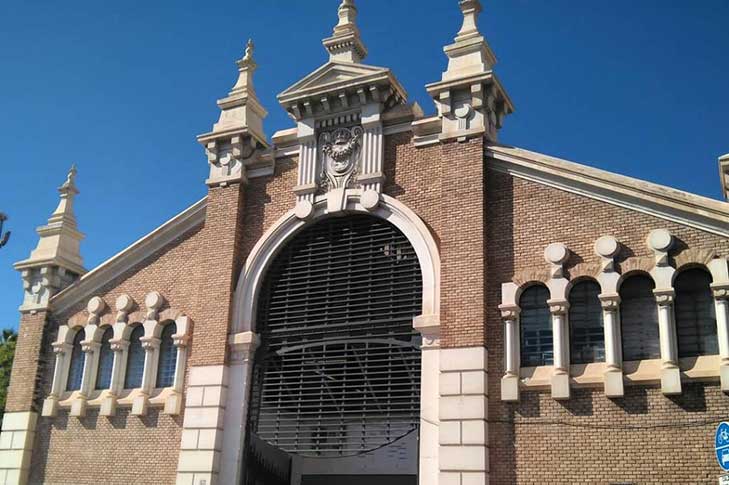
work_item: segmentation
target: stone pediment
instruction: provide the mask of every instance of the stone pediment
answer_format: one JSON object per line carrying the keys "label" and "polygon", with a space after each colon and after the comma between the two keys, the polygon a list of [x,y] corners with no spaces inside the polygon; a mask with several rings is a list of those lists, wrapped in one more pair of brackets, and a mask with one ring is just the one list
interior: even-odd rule
{"label": "stone pediment", "polygon": [[278,96],[279,102],[298,119],[307,114],[313,115],[315,110],[328,112],[340,105],[345,109],[358,104],[362,105],[372,101],[394,104],[405,102],[407,95],[404,89],[388,69],[356,63],[330,61],[288,88]]}

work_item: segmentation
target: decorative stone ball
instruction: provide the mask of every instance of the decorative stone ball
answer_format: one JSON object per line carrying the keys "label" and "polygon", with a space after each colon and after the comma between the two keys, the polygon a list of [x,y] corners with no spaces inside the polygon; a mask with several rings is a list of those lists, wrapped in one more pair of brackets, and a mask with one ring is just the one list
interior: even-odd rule
{"label": "decorative stone ball", "polygon": [[87,305],[87,310],[90,314],[97,315],[103,311],[106,305],[103,299],[97,296],[92,298]]}
{"label": "decorative stone ball", "polygon": [[603,236],[596,241],[594,246],[595,252],[598,256],[605,258],[613,258],[617,253],[619,249],[619,242],[612,236]]}
{"label": "decorative stone ball", "polygon": [[657,229],[652,231],[651,231],[648,237],[648,246],[652,249],[656,251],[665,252],[669,250],[672,245],[673,241],[673,237],[669,231],[665,229]]}
{"label": "decorative stone ball", "polygon": [[313,206],[311,202],[306,200],[301,200],[296,204],[295,209],[295,213],[296,217],[303,220],[309,218],[313,213]]}
{"label": "decorative stone ball", "polygon": [[116,307],[117,311],[129,311],[133,305],[133,301],[131,297],[125,294],[121,294],[116,300]]}
{"label": "decorative stone ball", "polygon": [[547,262],[557,265],[561,265],[568,259],[569,255],[569,250],[564,244],[560,243],[551,243],[545,250],[544,256]]}
{"label": "decorative stone ball", "polygon": [[369,211],[374,210],[378,206],[379,202],[379,194],[374,190],[369,189],[365,191],[362,195],[361,199],[361,203],[364,208]]}
{"label": "decorative stone ball", "polygon": [[153,291],[148,294],[145,298],[145,304],[147,308],[156,309],[160,308],[164,302],[164,298],[162,296],[159,292]]}

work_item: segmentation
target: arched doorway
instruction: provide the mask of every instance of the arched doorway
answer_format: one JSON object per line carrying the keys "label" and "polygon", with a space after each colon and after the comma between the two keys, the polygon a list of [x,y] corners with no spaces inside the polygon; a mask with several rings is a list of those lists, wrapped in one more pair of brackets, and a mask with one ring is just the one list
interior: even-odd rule
{"label": "arched doorway", "polygon": [[376,483],[383,485],[408,485],[417,483],[421,361],[420,336],[413,328],[413,318],[421,314],[423,287],[420,264],[411,243],[395,226],[383,219],[363,214],[353,214],[343,217],[327,217],[304,228],[285,245],[269,267],[258,296],[256,326],[262,342],[255,356],[243,467],[244,485],[314,485]]}

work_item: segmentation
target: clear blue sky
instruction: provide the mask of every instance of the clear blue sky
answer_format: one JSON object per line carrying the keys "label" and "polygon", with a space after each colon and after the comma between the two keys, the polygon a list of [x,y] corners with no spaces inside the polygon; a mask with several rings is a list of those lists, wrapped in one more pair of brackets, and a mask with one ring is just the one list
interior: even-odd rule
{"label": "clear blue sky", "polygon": [[[77,214],[81,230],[88,235],[81,249],[90,269],[206,194],[207,161],[194,136],[209,130],[219,114],[214,101],[227,93],[236,79],[235,64],[249,35],[257,42],[256,90],[270,114],[266,122],[267,133],[293,126],[274,97],[327,59],[320,42],[335,25],[338,0],[99,1],[3,0],[0,8],[0,210],[10,214],[11,243],[0,251],[0,327],[16,327],[23,286],[11,263],[26,257],[37,241],[34,229],[45,222],[57,203],[56,191],[73,161],[79,166]],[[485,0],[480,25],[500,61],[496,70],[517,108],[501,132],[501,141],[719,199],[718,156],[729,151],[729,0],[612,0],[608,2],[569,0]],[[365,62],[391,68],[414,100],[428,112],[434,111],[423,85],[438,79],[447,62],[441,47],[450,42],[461,24],[456,0],[359,0],[359,24],[370,55]]]}

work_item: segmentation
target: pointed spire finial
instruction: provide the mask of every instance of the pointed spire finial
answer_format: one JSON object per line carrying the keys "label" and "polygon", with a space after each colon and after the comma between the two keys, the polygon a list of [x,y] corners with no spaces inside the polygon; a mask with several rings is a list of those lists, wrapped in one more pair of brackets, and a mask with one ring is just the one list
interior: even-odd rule
{"label": "pointed spire finial", "polygon": [[249,38],[246,47],[244,56],[241,62],[253,62],[253,53],[255,45],[254,44],[253,40]]}
{"label": "pointed spire finial", "polygon": [[324,40],[323,43],[325,47],[330,54],[330,61],[336,61],[359,63],[367,56],[367,51],[360,37],[360,33],[356,23],[358,11],[353,0],[342,0],[338,10],[338,22],[333,31],[333,36]]}
{"label": "pointed spire finial", "polygon": [[78,171],[75,163],[73,163],[67,175],[66,181],[64,183],[59,189],[59,191],[64,192],[69,192],[73,191],[74,193],[78,193],[78,190],[75,185],[75,179]]}

